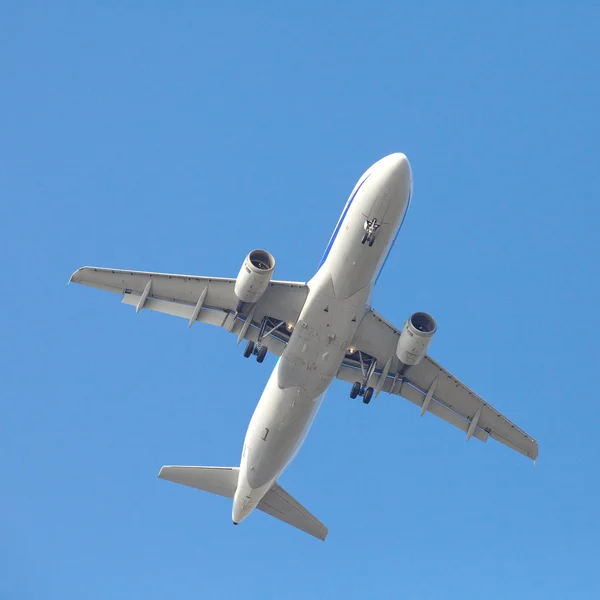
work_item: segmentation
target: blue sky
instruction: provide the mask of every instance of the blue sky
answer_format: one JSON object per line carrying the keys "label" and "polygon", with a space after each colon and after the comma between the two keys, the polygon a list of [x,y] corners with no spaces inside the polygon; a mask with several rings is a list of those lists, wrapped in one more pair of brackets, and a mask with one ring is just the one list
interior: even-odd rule
{"label": "blue sky", "polygon": [[[591,3],[355,3],[157,3],[4,2],[0,10],[0,186],[0,245],[4,283],[0,321],[1,374],[0,599],[243,598],[599,598],[600,574],[598,345],[600,177],[598,173],[600,10]],[[66,284],[71,273],[82,264],[233,277],[249,249],[265,247],[277,257],[277,279],[307,280],[315,270],[347,196],[364,169],[394,150],[408,153],[416,183],[410,212],[374,295],[374,307],[398,325],[416,309],[433,313],[439,324],[431,355],[540,441],[538,465],[496,443],[465,442],[463,434],[399,398],[382,395],[367,407],[348,398],[349,385],[335,381],[301,453],[281,480],[285,487],[330,527],[330,537],[323,544],[265,515],[255,513],[237,529],[230,525],[230,502],[157,479],[162,464],[238,465],[245,428],[275,360],[271,355],[262,366],[242,358],[241,348],[223,331],[144,311],[137,315],[111,294]]]}

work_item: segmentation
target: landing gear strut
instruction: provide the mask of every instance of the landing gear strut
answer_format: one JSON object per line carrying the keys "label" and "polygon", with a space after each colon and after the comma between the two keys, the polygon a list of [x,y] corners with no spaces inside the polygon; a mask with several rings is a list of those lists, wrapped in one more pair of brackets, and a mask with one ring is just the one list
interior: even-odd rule
{"label": "landing gear strut", "polygon": [[368,217],[365,221],[364,226],[365,234],[364,232],[361,242],[364,245],[367,241],[370,248],[373,246],[376,236],[378,230],[380,226],[377,222],[376,218],[369,220]]}
{"label": "landing gear strut", "polygon": [[359,351],[359,356],[362,375],[363,373],[363,382],[355,382],[352,387],[350,393],[350,397],[353,399],[360,395],[363,399],[363,403],[368,405],[371,400],[374,392],[374,388],[369,386],[368,385],[370,379],[375,370],[377,362],[375,358],[371,358],[367,368],[365,368],[365,362],[363,358],[363,354]]}
{"label": "landing gear strut", "polygon": [[250,340],[247,344],[243,354],[246,359],[253,355],[256,356],[257,363],[262,363],[267,355],[268,347],[263,342],[268,337],[281,327],[286,322],[273,319],[269,317],[264,317],[260,327],[256,343]]}

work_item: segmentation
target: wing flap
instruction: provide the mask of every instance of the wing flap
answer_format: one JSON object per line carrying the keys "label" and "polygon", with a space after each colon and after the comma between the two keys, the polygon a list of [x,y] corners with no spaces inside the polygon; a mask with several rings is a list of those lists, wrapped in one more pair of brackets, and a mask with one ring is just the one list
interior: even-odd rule
{"label": "wing flap", "polygon": [[[421,408],[426,395],[408,383],[393,377],[387,377],[382,387],[382,391],[401,396]],[[463,431],[466,433],[470,423],[462,417],[434,399],[427,406],[427,411]],[[342,366],[337,377],[342,380],[351,383],[360,379],[360,372],[356,369],[346,366]],[[483,442],[486,442],[488,438],[488,433],[477,427],[473,433],[473,437],[478,439]]]}
{"label": "wing flap", "polygon": [[[144,303],[144,309],[183,318],[189,320],[194,310],[192,306],[162,300],[150,299]],[[226,322],[228,318],[232,318],[230,314],[218,310],[208,309],[201,309],[197,316],[197,321],[219,327],[226,327]],[[276,337],[272,336],[268,338],[268,347],[270,352],[277,356],[281,356],[286,346],[285,342]],[[244,339],[257,343],[258,338],[258,329],[260,322],[253,321],[252,326],[248,327],[244,335]],[[141,296],[131,294],[124,294],[121,303],[136,307]],[[245,322],[237,318],[229,332],[239,335]]]}
{"label": "wing flap", "polygon": [[275,483],[262,499],[257,506],[258,509],[307,533],[321,540],[325,540],[328,533],[327,527],[316,518],[279,485]]}
{"label": "wing flap", "polygon": [[[144,305],[144,309],[148,309],[157,312],[183,318],[189,320],[193,313],[194,307],[190,305],[155,299],[147,299]],[[220,310],[202,309],[198,315],[197,320],[206,323],[218,326],[222,326],[228,314]],[[127,293],[123,295],[121,302],[126,305],[137,306],[140,299],[140,295]]]}

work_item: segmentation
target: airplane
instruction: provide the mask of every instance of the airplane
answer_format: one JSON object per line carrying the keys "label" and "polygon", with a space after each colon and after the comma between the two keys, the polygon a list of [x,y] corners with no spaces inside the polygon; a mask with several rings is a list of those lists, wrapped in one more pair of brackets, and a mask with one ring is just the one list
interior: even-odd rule
{"label": "airplane", "polygon": [[239,466],[162,466],[158,477],[232,499],[232,521],[237,526],[256,508],[324,541],[329,529],[279,485],[278,479],[301,447],[331,382],[336,378],[351,384],[349,395],[367,404],[382,392],[403,397],[419,407],[421,416],[429,412],[463,431],[470,438],[486,442],[490,437],[535,461],[538,455],[537,442],[433,360],[426,352],[438,328],[435,319],[425,312],[414,313],[398,328],[370,307],[373,289],[407,214],[413,191],[412,169],[405,153],[392,153],[375,163],[359,178],[342,211],[315,275],[306,283],[272,280],[276,260],[267,250],[252,250],[245,258],[236,279],[83,267],[73,274],[70,281],[121,294],[123,303],[135,307],[136,313],[145,308],[186,319],[190,328],[196,321],[216,325],[237,336],[237,343],[247,340],[243,355],[262,363],[268,351],[279,357],[253,414],[244,441]]}

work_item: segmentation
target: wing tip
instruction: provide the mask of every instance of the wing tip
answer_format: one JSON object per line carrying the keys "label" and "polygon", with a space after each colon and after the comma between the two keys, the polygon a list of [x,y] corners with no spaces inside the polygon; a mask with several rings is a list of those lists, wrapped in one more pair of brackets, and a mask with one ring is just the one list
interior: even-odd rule
{"label": "wing tip", "polygon": [[67,281],[67,286],[71,284],[72,282],[76,282],[76,278],[75,280],[76,275],[80,272],[81,268],[80,268],[73,272],[69,278],[68,283]]}
{"label": "wing tip", "polygon": [[78,268],[75,272],[73,272],[68,281],[67,285],[68,285],[73,282],[75,283],[79,283],[78,275],[89,268],[89,267],[86,266]]}
{"label": "wing tip", "polygon": [[172,481],[172,473],[176,472],[177,466],[173,465],[165,465],[160,468],[157,477],[167,481]]}

